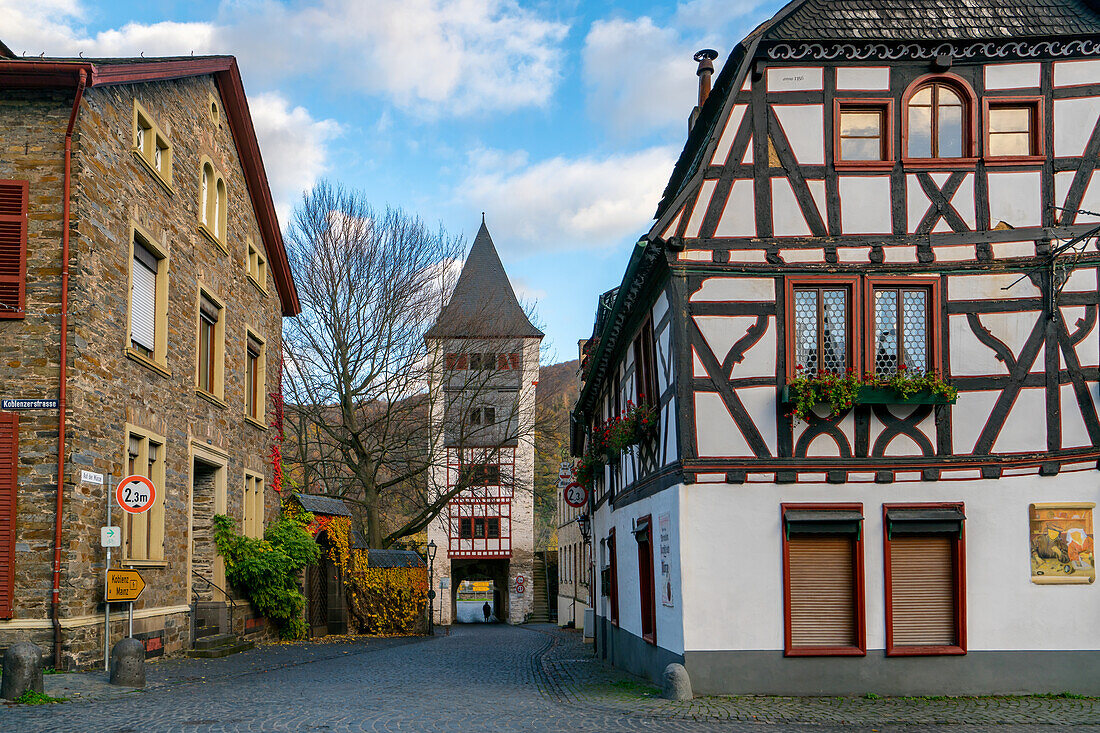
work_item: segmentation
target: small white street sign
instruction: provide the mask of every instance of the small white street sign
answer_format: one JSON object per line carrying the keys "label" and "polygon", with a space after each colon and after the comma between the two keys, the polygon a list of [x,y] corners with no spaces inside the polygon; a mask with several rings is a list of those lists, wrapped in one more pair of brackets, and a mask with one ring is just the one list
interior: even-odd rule
{"label": "small white street sign", "polygon": [[104,478],[103,474],[82,469],[80,478],[81,483],[85,483],[102,485],[104,482]]}
{"label": "small white street sign", "polygon": [[105,548],[110,547],[119,547],[121,544],[121,529],[117,526],[105,526],[101,528],[101,546]]}

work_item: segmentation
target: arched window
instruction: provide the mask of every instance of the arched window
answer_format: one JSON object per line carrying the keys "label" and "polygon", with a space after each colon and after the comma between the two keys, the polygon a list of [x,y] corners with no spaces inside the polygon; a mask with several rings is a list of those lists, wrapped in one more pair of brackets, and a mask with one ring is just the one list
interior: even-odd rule
{"label": "arched window", "polygon": [[210,214],[209,210],[210,198],[210,192],[213,185],[213,168],[209,164],[205,164],[202,170],[200,204],[200,220],[202,224],[209,225],[210,221]]}
{"label": "arched window", "polygon": [[215,236],[220,239],[224,239],[226,212],[226,187],[223,179],[220,176],[217,180],[217,187],[216,196],[214,202],[214,213],[212,222]]}
{"label": "arched window", "polygon": [[907,140],[907,154],[909,158],[960,158],[969,156],[968,127],[971,117],[970,100],[957,83],[936,78],[919,86],[908,99]]}

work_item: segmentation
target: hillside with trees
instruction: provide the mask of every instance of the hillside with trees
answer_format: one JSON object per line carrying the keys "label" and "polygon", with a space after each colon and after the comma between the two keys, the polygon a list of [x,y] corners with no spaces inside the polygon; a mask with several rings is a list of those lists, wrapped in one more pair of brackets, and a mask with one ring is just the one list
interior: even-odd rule
{"label": "hillside with trees", "polygon": [[579,394],[578,359],[542,367],[536,392],[537,428],[535,442],[535,549],[556,548],[558,468],[563,457],[568,457],[569,445],[569,415]]}

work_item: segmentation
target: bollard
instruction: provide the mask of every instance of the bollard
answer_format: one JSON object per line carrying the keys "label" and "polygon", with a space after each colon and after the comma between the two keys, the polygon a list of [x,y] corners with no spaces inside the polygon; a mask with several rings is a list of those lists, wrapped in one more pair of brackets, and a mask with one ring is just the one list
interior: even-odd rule
{"label": "bollard", "polygon": [[145,653],[144,646],[141,641],[131,638],[123,638],[114,645],[111,651],[110,684],[124,686],[141,688],[145,686]]}
{"label": "bollard", "polygon": [[662,697],[671,700],[693,700],[693,693],[689,676],[685,667],[677,663],[670,663],[665,669],[663,677],[663,684]]}
{"label": "bollard", "polygon": [[4,655],[2,665],[3,675],[0,687],[0,698],[15,700],[28,690],[43,693],[43,684],[42,649],[31,642],[19,642],[10,647]]}

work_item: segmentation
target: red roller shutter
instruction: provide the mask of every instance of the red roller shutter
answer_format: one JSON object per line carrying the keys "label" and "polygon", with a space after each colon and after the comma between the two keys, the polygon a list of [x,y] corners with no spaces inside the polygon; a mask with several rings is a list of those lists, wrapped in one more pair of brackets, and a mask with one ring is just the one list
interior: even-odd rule
{"label": "red roller shutter", "polygon": [[0,413],[0,618],[11,618],[13,605],[16,498],[16,481],[18,461],[18,416],[10,413]]}
{"label": "red roller shutter", "polygon": [[25,310],[25,283],[26,277],[28,206],[29,186],[27,181],[1,180],[0,185],[0,319],[23,318]]}
{"label": "red roller shutter", "polygon": [[891,603],[893,645],[900,647],[925,646],[953,646],[958,643],[956,622],[954,538],[944,535],[896,537],[890,541]]}

